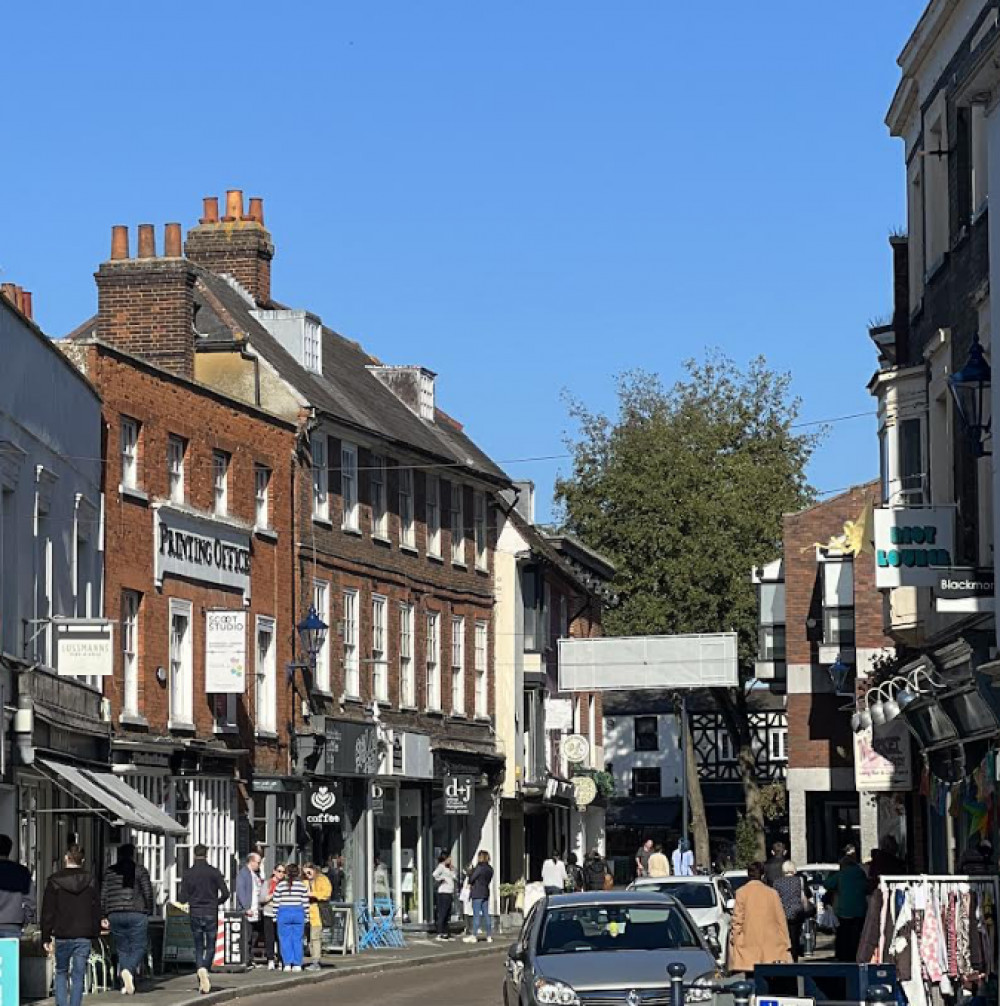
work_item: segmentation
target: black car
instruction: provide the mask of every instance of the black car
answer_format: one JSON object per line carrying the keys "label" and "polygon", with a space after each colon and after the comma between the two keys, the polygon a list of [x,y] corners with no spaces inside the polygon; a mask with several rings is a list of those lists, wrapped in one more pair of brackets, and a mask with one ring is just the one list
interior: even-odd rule
{"label": "black car", "polygon": [[694,983],[686,998],[692,1004],[712,999],[710,984],[719,978],[713,952],[683,906],[673,898],[659,893],[614,891],[548,896],[532,905],[517,941],[509,950],[503,992],[504,1006],[585,1006],[589,1003],[621,1003],[625,1006],[658,1006],[671,1002],[667,965],[678,961],[686,966],[685,983]]}

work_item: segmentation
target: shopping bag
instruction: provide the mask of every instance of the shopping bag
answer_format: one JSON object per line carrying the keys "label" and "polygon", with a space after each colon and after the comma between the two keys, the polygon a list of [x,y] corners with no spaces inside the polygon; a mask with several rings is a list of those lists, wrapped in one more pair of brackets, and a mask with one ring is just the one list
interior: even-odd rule
{"label": "shopping bag", "polygon": [[816,922],[817,929],[821,931],[829,933],[835,931],[839,925],[839,921],[835,912],[832,907],[827,906],[817,915]]}

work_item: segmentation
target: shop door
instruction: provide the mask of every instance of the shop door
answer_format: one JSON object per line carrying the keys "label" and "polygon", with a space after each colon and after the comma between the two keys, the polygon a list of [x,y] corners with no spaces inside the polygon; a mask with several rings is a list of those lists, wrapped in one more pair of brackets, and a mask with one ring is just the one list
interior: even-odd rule
{"label": "shop door", "polygon": [[807,845],[810,861],[833,863],[842,859],[846,845],[853,844],[860,858],[863,851],[860,846],[860,813],[858,796],[846,797],[841,794],[807,793],[807,813],[809,829],[807,839]]}
{"label": "shop door", "polygon": [[382,783],[374,783],[373,792],[378,792],[382,807],[375,807],[375,846],[374,885],[373,896],[378,901],[390,898],[397,907],[400,903],[399,807],[398,788]]}
{"label": "shop door", "polygon": [[421,865],[423,861],[423,837],[421,800],[422,796],[420,789],[401,789],[400,794],[400,902],[403,914],[403,921],[407,923],[421,923],[425,921],[423,907],[425,882]]}

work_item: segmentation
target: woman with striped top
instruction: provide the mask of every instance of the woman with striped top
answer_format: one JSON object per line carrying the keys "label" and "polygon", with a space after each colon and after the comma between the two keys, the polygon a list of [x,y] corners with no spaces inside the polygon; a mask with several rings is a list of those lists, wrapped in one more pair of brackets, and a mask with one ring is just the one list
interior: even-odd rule
{"label": "woman with striped top", "polygon": [[291,863],[286,866],[285,876],[276,886],[273,898],[273,903],[275,907],[281,958],[284,965],[284,971],[300,972],[302,970],[304,929],[309,900],[309,887],[300,877],[298,865]]}

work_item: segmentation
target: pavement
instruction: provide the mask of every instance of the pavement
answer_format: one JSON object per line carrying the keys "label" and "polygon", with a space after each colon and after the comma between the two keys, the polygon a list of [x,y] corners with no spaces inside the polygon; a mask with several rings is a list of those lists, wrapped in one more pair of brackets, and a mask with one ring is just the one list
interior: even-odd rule
{"label": "pavement", "polygon": [[[459,939],[441,943],[425,938],[408,938],[405,948],[383,948],[345,957],[335,956],[324,957],[322,971],[290,974],[259,967],[243,973],[212,973],[212,993],[202,995],[197,991],[193,972],[163,975],[141,983],[133,1000],[123,999],[121,991],[85,996],[86,1006],[122,1006],[123,1002],[133,1001],[142,1006],[199,1006],[270,995],[295,989],[298,1004],[330,1002],[331,989],[315,987],[350,979],[358,989],[367,989],[373,977],[421,968],[427,965],[459,965],[453,968],[445,967],[428,968],[428,972],[444,976],[463,975],[467,987],[470,973],[478,974],[481,966],[477,958],[496,959],[488,970],[497,972],[496,980],[489,983],[493,998],[483,1002],[497,1002],[502,974],[501,958],[514,936],[499,934],[495,943],[465,944]],[[407,987],[413,984],[412,976],[399,975],[396,983]],[[35,1000],[35,1006],[54,1006],[54,999]],[[455,1002],[473,1002],[466,998]]]}

